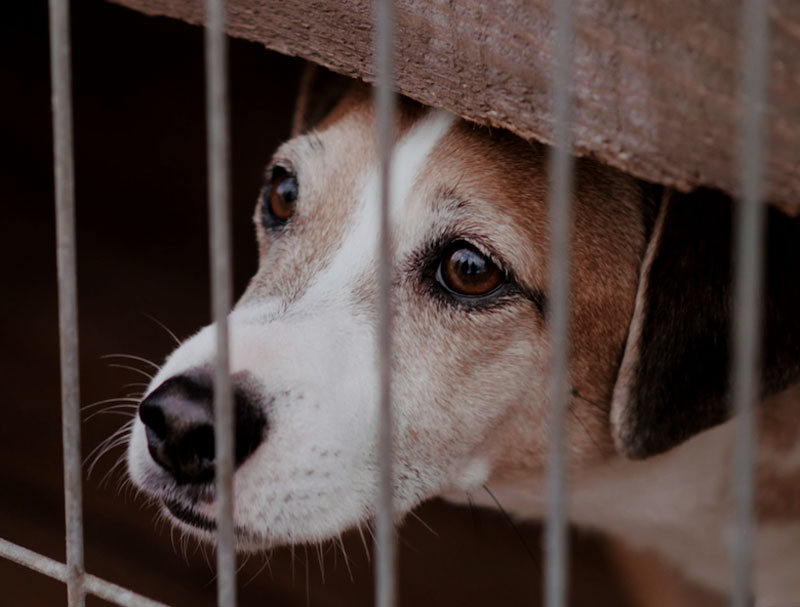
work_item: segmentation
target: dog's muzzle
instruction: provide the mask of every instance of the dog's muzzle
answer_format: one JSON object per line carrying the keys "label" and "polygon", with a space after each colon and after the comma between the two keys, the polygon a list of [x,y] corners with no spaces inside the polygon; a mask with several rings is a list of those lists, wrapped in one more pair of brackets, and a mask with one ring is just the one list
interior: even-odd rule
{"label": "dog's muzzle", "polygon": [[[171,474],[177,485],[208,483],[214,479],[215,457],[213,398],[213,384],[205,373],[177,375],[165,381],[145,398],[139,406],[139,416],[145,427],[148,450],[154,461]],[[267,426],[264,413],[243,388],[234,388],[235,423],[235,460],[237,468],[255,451],[263,439]]]}

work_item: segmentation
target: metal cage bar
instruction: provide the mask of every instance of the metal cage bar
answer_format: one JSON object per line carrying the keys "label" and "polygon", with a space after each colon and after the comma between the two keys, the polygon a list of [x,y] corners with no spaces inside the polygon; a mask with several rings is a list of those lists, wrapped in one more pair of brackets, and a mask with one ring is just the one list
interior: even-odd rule
{"label": "metal cage bar", "polygon": [[69,20],[69,0],[49,0],[54,165],[60,354],[66,542],[66,580],[69,607],[81,607],[85,604],[81,468],[80,409],[76,256],[71,74],[71,62]]}
{"label": "metal cage bar", "polygon": [[572,116],[571,81],[573,32],[571,0],[555,0],[553,7],[555,16],[555,58],[553,79],[554,127],[554,146],[551,152],[549,173],[550,245],[549,289],[551,300],[549,330],[551,353],[549,385],[550,403],[550,442],[547,475],[547,513],[544,548],[546,560],[544,599],[545,607],[564,607],[567,603],[568,530],[567,525],[567,464],[565,419],[569,402],[569,370],[570,256],[573,178],[573,160],[571,146],[571,128]]}
{"label": "metal cage bar", "polygon": [[733,411],[736,415],[736,434],[733,462],[735,479],[734,500],[735,537],[732,550],[732,569],[731,604],[735,607],[748,607],[752,599],[751,579],[755,529],[754,513],[755,459],[757,448],[757,430],[754,410],[759,390],[758,358],[760,350],[761,300],[764,253],[763,249],[765,208],[762,199],[764,190],[764,110],[766,98],[768,59],[768,41],[767,0],[745,0],[742,6],[741,27],[743,43],[741,93],[742,113],[739,170],[741,178],[741,198],[737,205],[736,237],[732,254],[736,270],[733,331],[734,351],[732,366]]}
{"label": "metal cage bar", "polygon": [[[68,582],[68,566],[50,558],[8,541],[0,537],[0,556],[42,574],[62,582]],[[83,578],[83,586],[85,592],[124,607],[168,607],[167,605],[140,595],[126,588],[102,579],[90,574],[85,574]]]}
{"label": "metal cage bar", "polygon": [[377,88],[375,101],[377,120],[376,140],[379,158],[379,186],[380,224],[378,262],[379,288],[378,315],[379,322],[378,337],[379,417],[379,488],[375,543],[377,552],[375,571],[375,602],[377,607],[392,607],[396,604],[397,584],[397,564],[393,496],[393,430],[391,388],[392,305],[391,296],[392,272],[392,256],[390,214],[392,177],[391,172],[393,137],[396,103],[393,91],[394,0],[376,0],[376,39],[375,46]]}
{"label": "metal cage bar", "polygon": [[217,595],[219,607],[234,607],[236,603],[236,563],[233,515],[234,431],[232,386],[230,377],[228,315],[232,307],[232,266],[230,200],[230,153],[227,60],[227,40],[225,32],[226,0],[206,0],[205,56],[207,113],[207,134],[210,240],[210,256],[213,318],[216,330],[216,356],[214,389],[217,525]]}

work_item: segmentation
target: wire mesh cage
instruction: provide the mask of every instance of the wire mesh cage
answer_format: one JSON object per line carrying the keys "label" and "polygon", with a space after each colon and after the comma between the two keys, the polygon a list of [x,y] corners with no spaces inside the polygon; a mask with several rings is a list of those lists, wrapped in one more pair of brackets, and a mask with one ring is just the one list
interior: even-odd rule
{"label": "wire mesh cage", "polygon": [[[780,197],[788,177],[779,184],[766,183],[764,110],[768,88],[768,8],[765,2],[746,0],[741,6],[741,120],[734,189],[741,192],[733,257],[736,270],[734,341],[731,372],[738,435],[732,463],[735,470],[735,539],[732,544],[731,603],[741,607],[752,604],[751,571],[753,565],[756,426],[753,410],[758,394],[759,325],[763,259],[764,199],[769,195]],[[120,605],[145,606],[163,604],[90,574],[84,566],[78,337],[77,242],[75,231],[76,188],[73,151],[69,0],[49,0],[57,251],[66,542],[66,562],[59,562],[1,538],[0,555],[66,584],[69,606],[84,605],[87,593]],[[545,577],[543,604],[556,607],[569,604],[568,457],[565,428],[568,405],[571,234],[575,221],[571,207],[576,146],[574,76],[576,51],[575,8],[570,0],[556,0],[553,4],[548,106],[553,119],[546,136],[553,146],[549,169],[550,240],[552,244],[548,283],[549,329],[553,352],[549,377],[551,437],[546,489],[547,511],[543,554]],[[216,561],[217,603],[223,607],[237,604],[237,561],[233,520],[234,408],[230,374],[228,316],[233,304],[231,217],[231,162],[228,46],[225,31],[227,9],[225,0],[207,0],[204,7],[209,217],[210,285],[217,355],[214,382],[216,481],[218,503]],[[382,607],[398,605],[397,553],[392,478],[392,333],[390,217],[392,182],[392,126],[396,121],[397,35],[396,9],[392,0],[376,0],[370,11],[372,46],[370,73],[375,81],[376,136],[380,158],[380,244],[376,265],[380,276],[379,321],[377,373],[380,379],[380,421],[379,494],[375,537],[374,602]]]}

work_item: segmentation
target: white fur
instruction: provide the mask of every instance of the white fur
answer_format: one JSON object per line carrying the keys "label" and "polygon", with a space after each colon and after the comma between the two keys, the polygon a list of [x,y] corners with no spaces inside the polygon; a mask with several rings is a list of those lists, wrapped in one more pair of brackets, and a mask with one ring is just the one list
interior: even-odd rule
{"label": "white fur", "polygon": [[[376,266],[380,229],[379,167],[375,164],[363,179],[363,189],[355,215],[356,220],[326,269],[318,276],[304,296],[305,304],[313,306],[330,296],[337,296],[346,291],[346,286]],[[427,118],[414,125],[409,133],[395,146],[392,158],[390,201],[390,222],[395,225],[406,215],[413,212],[415,198],[411,195],[418,176],[432,150],[455,122],[455,116],[442,110],[434,110]]]}

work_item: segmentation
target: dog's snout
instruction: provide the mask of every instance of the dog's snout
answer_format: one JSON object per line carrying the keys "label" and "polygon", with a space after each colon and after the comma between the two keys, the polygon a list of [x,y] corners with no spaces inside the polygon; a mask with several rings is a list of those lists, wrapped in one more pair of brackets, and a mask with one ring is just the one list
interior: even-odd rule
{"label": "dog's snout", "polygon": [[[214,477],[215,455],[213,403],[213,390],[210,382],[183,375],[168,379],[149,395],[139,406],[139,417],[145,426],[148,449],[155,462],[171,473],[178,483],[199,483],[212,481]],[[261,442],[266,424],[263,413],[256,407],[244,392],[236,390],[234,395],[235,415],[235,453],[237,466],[253,453]]]}

